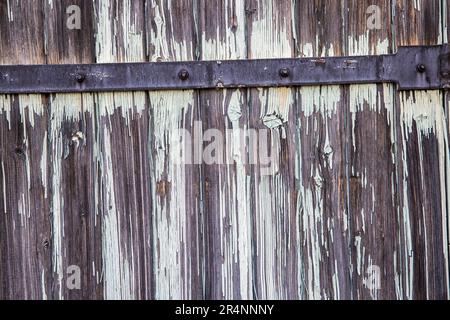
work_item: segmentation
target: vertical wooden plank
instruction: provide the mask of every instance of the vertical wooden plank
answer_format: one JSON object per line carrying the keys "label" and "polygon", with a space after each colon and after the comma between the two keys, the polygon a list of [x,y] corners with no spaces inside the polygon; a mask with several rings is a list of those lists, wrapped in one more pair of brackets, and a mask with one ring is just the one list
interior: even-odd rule
{"label": "vertical wooden plank", "polygon": [[[100,171],[99,208],[102,215],[102,252],[104,299],[150,299],[152,295],[151,277],[152,273],[151,219],[149,214],[151,206],[149,147],[149,119],[146,92],[127,92],[98,94],[96,99],[97,125],[97,143],[94,151]],[[146,60],[145,49],[145,36],[144,1],[95,1],[96,47],[96,59],[97,63],[114,62],[142,62]]]}
{"label": "vertical wooden plank", "polygon": [[[257,138],[252,140],[259,142],[255,147],[258,162],[252,167],[251,178],[251,197],[253,228],[253,252],[255,299],[294,299],[299,297],[299,280],[297,267],[299,259],[298,236],[298,221],[296,212],[295,167],[295,144],[294,91],[287,88],[275,89],[250,89],[249,128],[256,133]],[[294,57],[292,9],[292,1],[281,1],[251,0],[246,2],[247,21],[248,59]]]}
{"label": "vertical wooden plank", "polygon": [[[199,118],[197,95],[194,91],[166,91],[164,92],[150,92],[150,151],[151,171],[153,237],[152,242],[154,262],[154,294],[156,299],[199,299],[204,297],[203,229],[201,211],[201,179],[200,162],[194,160],[193,138],[197,144],[201,141],[202,129],[194,124]],[[151,62],[168,61],[196,60],[196,47],[197,9],[192,0],[170,2],[158,0],[148,0],[147,5],[148,29],[148,47]]]}
{"label": "vertical wooden plank", "polygon": [[[399,146],[398,159],[403,160],[399,175],[400,212],[403,222],[402,229],[405,239],[402,250],[403,258],[402,291],[404,299],[445,299],[449,297],[448,254],[447,204],[445,189],[445,167],[448,154],[448,141],[445,130],[445,118],[442,94],[438,91],[399,92],[396,100],[397,106],[396,110]],[[441,20],[442,2],[437,0],[429,1],[414,1],[398,0],[395,7],[396,45],[429,45],[441,43],[443,36],[440,22]]]}
{"label": "vertical wooden plank", "polygon": [[[205,148],[205,156],[202,160],[205,185],[204,200],[205,233],[207,237],[206,262],[206,298],[215,299],[252,299],[252,275],[251,226],[248,165],[248,159],[243,140],[248,133],[248,113],[246,101],[247,97],[245,90],[227,90],[223,91],[209,90],[200,92],[200,108],[205,138],[212,138],[207,145],[217,144],[215,159],[206,158],[210,153]],[[247,55],[245,33],[245,1],[215,1],[200,1],[201,60],[245,59]]]}
{"label": "vertical wooden plank", "polygon": [[[296,153],[296,176],[299,191],[297,203],[301,226],[299,247],[302,252],[301,261],[302,299],[352,299],[351,279],[352,267],[349,248],[351,240],[349,218],[346,205],[347,199],[347,176],[346,119],[349,112],[346,102],[343,88],[339,86],[299,88],[297,105],[298,111],[298,145]],[[343,39],[344,33],[343,1],[327,0],[299,1],[296,13],[298,30],[297,37],[298,57],[323,57],[344,55]]]}
{"label": "vertical wooden plank", "polygon": [[[398,274],[402,271],[398,255],[399,230],[396,206],[396,179],[395,154],[394,87],[388,83],[382,85],[352,85],[349,89],[349,105],[350,109],[348,139],[350,174],[350,192],[349,210],[352,233],[352,263],[354,267],[353,280],[356,299],[399,299]],[[373,55],[388,54],[392,52],[391,5],[390,0],[360,1],[347,1],[346,7],[348,30],[347,47],[348,55]]]}
{"label": "vertical wooden plank", "polygon": [[[450,0],[442,0],[442,16],[441,20],[442,34],[442,43],[448,43],[448,39],[450,38],[450,28],[448,27],[450,20]],[[446,216],[447,220],[447,229],[450,230],[450,150],[446,155],[446,167],[445,171],[446,177],[446,188],[447,208],[447,212]],[[450,96],[447,90],[444,94],[445,94],[445,113],[447,121],[447,125],[446,129],[447,133],[447,143],[450,149]],[[447,239],[448,237],[447,246],[447,250],[450,250],[450,234],[448,230],[447,232]],[[450,286],[450,275],[449,277],[449,288]]]}
{"label": "vertical wooden plank", "polygon": [[[94,63],[94,52],[95,48],[93,43],[94,33],[93,17],[94,11],[93,3],[80,0],[49,0],[44,3],[43,11],[45,19],[44,24],[46,58],[48,64]],[[79,30],[75,23],[78,16],[80,20]]]}
{"label": "vertical wooden plank", "polygon": [[[49,205],[50,201],[47,160],[47,118],[46,99],[38,95],[1,95],[0,101],[0,299],[45,299],[51,296],[51,234]],[[42,1],[31,2],[1,1],[0,6],[0,64],[20,64],[45,63],[43,31]]]}
{"label": "vertical wooden plank", "polygon": [[[37,64],[45,62],[44,50],[43,17],[42,7],[43,1],[39,0],[33,4],[26,4],[15,1],[3,1],[0,3],[1,17],[0,23],[2,40],[0,43],[1,60],[2,64],[17,64],[21,63],[26,64]],[[30,21],[36,21],[32,25]]]}
{"label": "vertical wooden plank", "polygon": [[[102,273],[101,228],[101,216],[97,206],[98,196],[98,170],[94,154],[96,136],[95,131],[94,96],[90,94],[59,94],[50,96],[49,111],[50,120],[49,129],[49,170],[51,178],[52,202],[51,206],[53,237],[53,268],[54,274],[53,299],[100,299],[104,296],[101,278]],[[46,1],[44,5],[47,64],[75,63],[94,63],[94,54],[93,6],[92,2],[65,0],[61,1]],[[73,11],[66,12],[75,5],[81,10],[81,29],[69,29],[67,23]],[[68,275],[73,274],[74,266],[79,268],[81,278],[80,289],[72,289],[67,286]]]}

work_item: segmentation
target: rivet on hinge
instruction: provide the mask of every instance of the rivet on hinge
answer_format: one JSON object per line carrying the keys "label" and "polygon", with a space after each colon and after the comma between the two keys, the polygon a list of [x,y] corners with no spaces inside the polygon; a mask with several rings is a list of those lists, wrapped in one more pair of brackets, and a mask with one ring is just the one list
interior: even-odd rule
{"label": "rivet on hinge", "polygon": [[426,70],[426,66],[423,64],[419,64],[417,67],[417,71],[420,73],[424,73]]}
{"label": "rivet on hinge", "polygon": [[279,73],[282,78],[286,78],[289,77],[290,73],[290,70],[287,68],[283,68],[281,69],[280,69]]}
{"label": "rivet on hinge", "polygon": [[85,81],[86,77],[86,75],[82,73],[78,72],[77,72],[75,76],[77,82],[79,83],[83,83]]}
{"label": "rivet on hinge", "polygon": [[189,76],[189,72],[186,70],[184,69],[180,71],[178,75],[179,79],[183,81],[184,81],[188,80]]}

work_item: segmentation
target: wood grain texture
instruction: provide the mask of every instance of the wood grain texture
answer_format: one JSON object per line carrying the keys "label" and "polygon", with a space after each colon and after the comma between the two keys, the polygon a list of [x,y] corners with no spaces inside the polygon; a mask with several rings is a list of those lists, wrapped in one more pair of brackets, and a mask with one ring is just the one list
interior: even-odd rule
{"label": "wood grain texture", "polygon": [[[350,299],[352,295],[351,281],[352,277],[352,264],[350,256],[350,218],[347,210],[348,176],[346,129],[346,122],[349,112],[342,86],[323,86],[321,87],[306,87],[298,89],[297,116],[298,146],[296,152],[296,177],[299,190],[297,204],[298,213],[301,225],[298,246],[302,253],[300,261],[302,284],[302,299]],[[297,39],[298,57],[322,57],[343,55],[345,48],[343,42],[345,30],[336,26],[344,25],[343,7],[341,1],[327,0],[318,1],[301,1],[296,9]],[[326,21],[335,21],[331,25]],[[317,19],[310,19],[313,15]]]}
{"label": "wood grain texture", "polygon": [[[414,92],[402,92],[396,96],[396,124],[398,140],[399,175],[398,179],[400,200],[399,206],[402,223],[403,249],[402,282],[402,299],[446,299],[449,295],[448,258],[448,236],[447,221],[448,207],[445,186],[445,173],[448,166],[448,141],[446,136],[443,97],[439,91],[418,91]],[[442,30],[435,21],[441,21],[441,1],[423,1],[417,2],[397,1],[395,6],[396,18],[396,45],[437,44],[442,41]]]}
{"label": "wood grain texture", "polygon": [[[44,46],[46,54],[46,59],[48,64],[93,63],[95,62],[94,23],[94,7],[92,1],[74,0],[49,0],[44,2],[43,12],[44,18]],[[71,6],[78,6],[80,9],[80,29],[68,29],[68,23],[73,12],[69,10],[70,14],[67,13]]]}
{"label": "wood grain texture", "polygon": [[[396,276],[401,271],[398,261],[398,226],[395,194],[396,186],[394,110],[393,84],[381,85],[353,85],[348,88],[348,101],[349,107],[348,132],[349,194],[348,212],[350,216],[350,226],[352,235],[351,246],[352,265],[354,266],[353,281],[355,299],[396,299]],[[388,54],[392,52],[391,8],[390,1],[382,0],[378,1],[348,1],[346,7],[347,32],[346,37],[347,55],[373,55]],[[381,29],[369,29],[367,16],[366,11],[372,4],[380,9]],[[375,271],[380,273],[379,283],[368,284],[368,280]]]}
{"label": "wood grain texture", "polygon": [[[97,135],[94,153],[99,169],[99,200],[98,204],[101,215],[102,241],[102,277],[105,299],[150,299],[152,295],[152,285],[153,264],[151,236],[151,223],[150,210],[152,201],[149,182],[151,173],[149,156],[149,118],[146,92],[135,92],[133,93],[112,93],[98,94],[95,100],[97,129]],[[146,62],[146,37],[144,13],[144,1],[95,1],[96,63],[112,62]]]}
{"label": "wood grain texture", "polygon": [[[299,258],[298,243],[298,223],[296,211],[296,195],[294,174],[295,166],[294,160],[296,144],[295,140],[294,93],[292,89],[284,88],[279,89],[271,88],[267,89],[250,89],[249,106],[249,127],[258,133],[258,161],[251,169],[251,205],[253,225],[253,254],[255,299],[294,299],[299,297],[299,280],[297,267]],[[286,58],[293,57],[295,52],[294,47],[292,11],[292,1],[261,1],[246,1],[247,19],[248,59],[267,58]]]}
{"label": "wood grain texture", "polygon": [[[207,90],[200,92],[201,119],[205,139],[211,139],[204,146],[219,142],[218,154],[210,164],[203,163],[204,195],[204,214],[206,242],[206,276],[205,283],[206,297],[212,299],[249,299],[253,297],[252,246],[251,236],[250,187],[248,155],[244,139],[249,134],[248,125],[247,90]],[[201,31],[201,60],[245,59],[247,55],[245,33],[245,0],[236,1],[201,1],[199,17]],[[208,149],[204,151],[209,155]]]}
{"label": "wood grain texture", "polygon": [[[448,224],[450,175],[448,97],[438,91],[395,92],[393,85],[355,85],[290,88],[40,95],[0,95],[0,299],[449,299],[448,252]],[[0,0],[0,64],[214,60],[353,55],[392,53],[400,45],[436,44],[448,41],[449,0],[223,0],[164,1],[160,0],[53,0],[26,2]],[[66,23],[70,4],[81,7],[81,30],[68,30]],[[376,4],[381,10],[381,29],[369,30],[367,8]],[[67,285],[69,266],[81,268],[81,290],[71,290]],[[370,276],[380,270],[380,289],[371,287]],[[212,143],[224,147],[221,154],[211,153]]]}
{"label": "wood grain texture", "polygon": [[[102,242],[101,215],[96,204],[99,198],[98,183],[98,170],[94,154],[96,143],[96,126],[94,99],[93,94],[57,94],[49,97],[49,115],[48,146],[49,160],[47,164],[51,182],[51,204],[53,237],[52,241],[54,281],[53,288],[53,299],[99,299],[103,298],[102,271]],[[46,60],[48,64],[69,63],[95,63],[94,49],[93,6],[91,2],[65,0],[63,1],[47,1],[44,8],[45,20],[44,32],[45,36]],[[81,29],[67,29],[67,8],[77,4],[81,10]],[[69,290],[67,282],[71,266],[79,266],[81,273],[80,290]]]}
{"label": "wood grain texture", "polygon": [[[443,12],[442,21],[442,33],[443,31],[442,42],[447,44],[450,37],[450,28],[448,27],[450,22],[449,18],[450,16],[450,0],[442,0],[442,14]],[[450,230],[450,190],[449,192],[450,184],[450,151],[446,156],[446,167],[445,171],[446,179],[446,185],[447,211],[446,217],[447,219],[447,230]],[[448,92],[445,92],[445,113],[447,121],[447,129],[446,127],[447,135],[447,143],[450,149],[450,96]],[[450,234],[448,233],[448,237],[447,250],[450,250]],[[450,276],[449,281],[450,283]]]}
{"label": "wood grain texture", "polygon": [[[94,158],[95,135],[94,98],[91,94],[75,95],[64,95],[60,94],[51,97],[49,111],[51,119],[48,136],[48,147],[50,158],[46,163],[50,177],[52,224],[53,235],[52,239],[53,273],[54,271],[53,294],[53,299],[101,299],[103,295],[101,276],[102,272],[101,229],[101,216],[96,204],[99,198],[97,185],[98,173]],[[68,278],[70,274],[70,266],[77,266],[81,272],[80,290],[70,290],[67,285]]]}
{"label": "wood grain texture", "polygon": [[[7,299],[44,299],[52,296],[52,258],[50,198],[50,185],[47,172],[48,151],[46,134],[48,125],[47,99],[38,95],[19,95],[9,96],[2,95],[0,99],[0,206],[0,297]],[[42,1],[33,2],[1,1],[0,6],[0,64],[31,63],[45,63],[43,32]],[[34,21],[35,25],[28,22]]]}
{"label": "wood grain texture", "polygon": [[[150,180],[152,191],[152,245],[154,252],[154,267],[155,299],[200,299],[204,297],[204,229],[201,198],[201,162],[194,162],[196,150],[187,138],[200,139],[202,129],[195,126],[195,120],[199,121],[198,96],[194,91],[168,91],[164,92],[150,92],[150,161],[152,170]],[[147,26],[149,54],[151,61],[196,60],[197,36],[197,9],[192,0],[167,2],[168,1],[147,1],[147,14],[149,18]]]}

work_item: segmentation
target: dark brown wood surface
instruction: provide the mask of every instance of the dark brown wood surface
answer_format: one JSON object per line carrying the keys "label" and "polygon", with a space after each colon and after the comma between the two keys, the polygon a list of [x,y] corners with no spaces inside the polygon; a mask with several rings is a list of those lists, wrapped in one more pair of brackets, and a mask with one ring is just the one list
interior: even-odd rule
{"label": "dark brown wood surface", "polygon": [[[298,274],[298,233],[299,225],[296,213],[295,166],[295,155],[296,143],[295,139],[296,127],[294,113],[294,90],[289,88],[253,89],[249,91],[249,128],[258,132],[258,161],[251,169],[250,199],[252,214],[252,231],[255,299],[277,299],[298,298],[299,279]],[[295,23],[291,14],[294,4],[290,1],[271,2],[267,1],[247,1],[248,16],[247,20],[248,58],[253,59],[282,57],[287,59],[295,55],[294,31]],[[271,158],[270,164],[265,163],[265,155]]]}
{"label": "dark brown wood surface", "polygon": [[[207,134],[208,130],[216,130],[232,133],[223,137],[226,147],[213,164],[202,164],[202,171],[204,184],[205,262],[205,297],[211,299],[253,299],[252,248],[250,197],[250,181],[247,177],[249,168],[245,151],[241,143],[243,136],[247,133],[248,123],[247,90],[208,90],[200,93],[200,110],[203,132]],[[204,30],[199,45],[202,60],[247,59],[246,30],[246,14],[243,2],[228,2],[218,1],[201,1],[199,11],[200,29]]]}
{"label": "dark brown wood surface", "polygon": [[[348,146],[350,187],[348,191],[349,197],[349,211],[351,235],[352,264],[356,270],[353,275],[354,299],[396,299],[396,284],[394,280],[399,271],[395,262],[396,254],[399,249],[397,244],[398,232],[395,197],[395,166],[397,162],[394,151],[395,142],[393,109],[393,96],[394,88],[390,83],[381,85],[360,85],[350,86],[348,93],[349,112],[348,121]],[[392,53],[392,36],[391,23],[382,23],[380,30],[368,30],[365,9],[372,5],[379,6],[382,22],[391,21],[390,0],[348,2],[346,18],[348,22],[347,49],[349,55],[375,55]],[[380,270],[380,282],[378,287],[371,288],[366,282],[374,267]]]}
{"label": "dark brown wood surface", "polygon": [[[95,128],[94,97],[90,94],[60,94],[50,96],[48,107],[50,119],[48,138],[49,168],[49,179],[51,183],[51,205],[53,237],[51,244],[53,260],[53,299],[101,299],[103,295],[103,282],[99,280],[102,271],[101,230],[102,219],[96,206],[98,195],[97,188],[98,173],[94,158],[95,142]],[[93,36],[94,32],[92,22],[93,6],[91,2],[83,5],[83,1],[59,1],[57,2],[45,2],[44,13],[45,17],[44,32],[45,36],[46,60],[47,64],[70,63],[95,63]],[[82,10],[81,18],[84,23],[82,30],[67,30],[66,21],[66,9],[72,5],[78,5]],[[87,271],[82,273],[80,290],[68,290],[66,284],[68,267],[75,265]]]}
{"label": "dark brown wood surface", "polygon": [[[49,160],[47,137],[50,117],[47,109],[48,97],[38,95],[16,96],[2,95],[0,99],[0,154],[1,172],[0,177],[2,193],[0,197],[1,208],[0,223],[0,249],[1,255],[0,266],[0,297],[12,299],[37,299],[52,298],[52,281],[53,277],[52,262],[51,194],[49,169],[47,165]],[[27,63],[45,63],[43,19],[43,1],[22,3],[1,1],[0,6],[0,64]],[[36,21],[32,26],[28,21]]]}
{"label": "dark brown wood surface", "polygon": [[[438,91],[401,92],[396,98],[396,121],[398,158],[403,160],[399,163],[398,177],[400,202],[403,240],[402,274],[404,283],[403,297],[414,299],[439,299],[448,298],[448,237],[447,220],[449,211],[445,176],[449,169],[448,158],[449,154],[443,95]],[[395,11],[399,13],[396,17],[396,45],[438,44],[442,43],[444,34],[438,22],[443,20],[441,8],[446,2],[434,1],[423,1],[416,7],[409,1],[398,1]]]}
{"label": "dark brown wood surface", "polygon": [[[257,89],[0,96],[0,299],[445,299],[449,298],[448,231],[449,140],[448,97],[438,91],[396,92],[394,85],[363,85]],[[206,1],[119,0],[0,1],[0,64],[86,63],[238,59],[383,54],[395,52],[399,45],[437,44],[447,42],[448,0],[302,0],[290,1],[246,0]],[[67,29],[67,6],[78,5],[81,10],[81,30]],[[207,151],[220,132],[226,149],[206,161],[200,146]],[[258,156],[273,156],[270,165],[254,159],[242,145],[242,137],[250,137],[247,148],[255,146]],[[67,284],[73,265],[81,271],[80,290],[70,288]],[[368,28],[369,6],[380,9],[380,28]],[[174,163],[178,155],[191,156],[190,164]],[[189,136],[179,135],[182,128]]]}
{"label": "dark brown wood surface", "polygon": [[[204,297],[205,239],[202,203],[202,181],[201,164],[192,162],[186,165],[173,159],[180,155],[190,154],[194,159],[195,147],[182,137],[179,130],[184,130],[194,136],[195,124],[199,117],[198,93],[193,91],[169,91],[149,93],[150,107],[150,150],[152,206],[151,212],[152,224],[153,271],[154,291],[154,299],[200,299]],[[147,1],[147,32],[150,61],[197,60],[197,22],[198,12],[194,0],[169,2],[161,1]]]}
{"label": "dark brown wood surface", "polygon": [[[322,86],[320,87],[306,87],[298,90],[297,106],[298,128],[297,165],[296,176],[299,191],[298,212],[301,225],[299,249],[301,253],[302,278],[305,284],[301,291],[301,297],[305,299],[319,299],[326,296],[331,299],[351,299],[353,293],[351,283],[352,275],[350,217],[347,211],[348,187],[347,125],[348,109],[345,88],[341,86]],[[300,2],[295,10],[298,15],[298,57],[322,57],[343,55],[346,47],[344,40],[345,31],[335,25],[344,25],[343,6],[339,1],[327,0],[312,2],[308,1]],[[326,21],[335,21],[331,25]],[[316,15],[316,19],[309,18]]]}

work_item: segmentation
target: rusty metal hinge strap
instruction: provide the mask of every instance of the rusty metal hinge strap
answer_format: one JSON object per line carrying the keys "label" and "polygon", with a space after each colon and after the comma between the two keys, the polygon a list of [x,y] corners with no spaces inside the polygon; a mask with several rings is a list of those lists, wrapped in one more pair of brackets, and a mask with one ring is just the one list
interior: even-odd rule
{"label": "rusty metal hinge strap", "polygon": [[0,65],[0,93],[5,94],[32,93],[60,93],[122,91],[202,89],[219,88],[269,87],[373,83],[396,83],[399,90],[434,89],[448,89],[450,85],[450,52],[448,44],[438,46],[426,46],[400,47],[396,54],[389,55],[341,57],[283,59],[174,62],[140,63],[90,64],[66,65]]}

